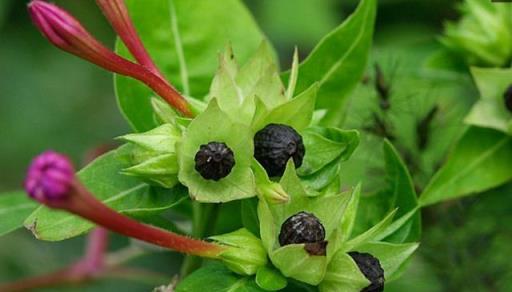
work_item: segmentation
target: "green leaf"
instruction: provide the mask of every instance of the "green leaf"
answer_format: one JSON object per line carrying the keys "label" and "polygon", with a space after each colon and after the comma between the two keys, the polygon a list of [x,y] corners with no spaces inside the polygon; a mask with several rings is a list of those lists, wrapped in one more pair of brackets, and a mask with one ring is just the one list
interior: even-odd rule
{"label": "green leaf", "polygon": [[[353,130],[343,130],[332,128],[327,129],[309,128],[304,131],[303,137],[305,148],[307,149],[302,166],[298,170],[298,174],[301,176],[305,176],[313,173],[319,170],[332,161],[336,160],[338,158],[344,153],[348,152],[345,156],[347,159],[357,146],[359,139],[358,132]],[[339,137],[335,140],[321,134],[320,131],[338,132]]]}
{"label": "green leaf", "polygon": [[420,197],[419,202],[421,206],[425,206],[437,203],[443,201],[453,199],[484,191],[502,184],[512,179],[512,173],[509,166],[512,165],[512,137],[494,130],[482,128],[470,127],[454,148],[449,158],[443,166],[432,179]]}
{"label": "green leaf", "polygon": [[197,270],[181,281],[174,291],[179,292],[192,292],[203,291],[207,286],[208,291],[229,292],[260,292],[265,290],[259,288],[251,278],[247,277],[240,277],[230,271],[222,265],[214,263]]}
{"label": "green leaf", "polygon": [[395,275],[401,267],[414,252],[420,244],[416,243],[396,244],[380,242],[373,242],[371,243],[366,243],[358,247],[355,251],[360,252],[365,252],[370,254],[379,259],[381,265],[384,270],[384,275],[387,281],[392,281]]}
{"label": "green leaf", "polygon": [[[392,204],[393,208],[398,208],[396,215],[398,217],[406,216],[411,210],[415,210],[418,206],[416,191],[415,191],[412,179],[404,163],[400,157],[397,151],[389,141],[385,140],[383,148],[386,166],[385,166],[387,174],[387,182],[389,186],[386,196],[391,197],[393,202]],[[393,240],[398,243],[406,241],[417,241],[421,234],[421,214],[418,212],[414,212],[414,217],[403,226],[396,233],[402,233],[400,238]]]}
{"label": "green leaf", "polygon": [[[169,190],[152,187],[135,178],[119,174],[123,169],[130,166],[118,159],[118,155],[128,155],[126,147],[122,147],[100,157],[79,172],[78,176],[81,181],[95,197],[115,210],[127,215],[137,217],[150,216],[161,212],[179,203],[186,195],[186,190],[179,186]],[[42,206],[30,215],[24,222],[25,227],[31,230],[37,239],[52,241],[59,241],[80,235],[90,230],[94,225],[87,221],[66,212],[53,210]]]}
{"label": "green leaf", "polygon": [[38,205],[37,203],[30,198],[25,192],[21,191],[13,192],[0,194],[0,236],[7,234],[23,226],[24,221],[33,211]]}
{"label": "green leaf", "polygon": [[375,240],[379,234],[383,232],[390,225],[395,214],[396,210],[391,212],[377,224],[368,230],[343,244],[343,250],[346,251],[356,250],[361,245],[367,242]]}
{"label": "green leaf", "polygon": [[512,84],[512,68],[503,69],[499,68],[492,68],[488,69],[478,68],[472,68],[471,71],[481,95],[481,99],[474,105],[471,111],[465,119],[466,123],[477,126],[499,130],[508,134],[512,134],[512,114],[506,109],[504,95],[506,91]]}
{"label": "green leaf", "polygon": [[[199,0],[195,1],[181,0],[158,0],[141,2],[137,0],[128,0],[126,3],[137,30],[150,54],[166,77],[186,96],[201,98],[207,94],[211,79],[217,67],[217,55],[227,43],[232,43],[239,60],[245,62],[265,37],[260,30],[249,12],[239,0],[225,0],[219,1]],[[148,131],[156,126],[150,101],[154,93],[139,82],[125,77],[116,76],[116,93],[122,112],[135,130],[140,131]],[[118,42],[116,51],[127,58],[131,56],[122,44]]]}
{"label": "green leaf", "polygon": [[[254,176],[250,167],[253,155],[252,134],[247,126],[232,121],[219,107],[215,99],[213,99],[206,110],[194,119],[184,134],[182,142],[179,147],[178,151],[179,171],[179,178],[180,182],[187,186],[191,197],[201,202],[224,202],[251,197],[256,195]],[[195,170],[195,156],[201,145],[207,144],[212,141],[225,143],[234,153],[235,160],[235,164],[230,173],[225,177],[217,181],[204,179],[199,172]]]}
{"label": "green leaf", "polygon": [[369,285],[370,281],[362,274],[358,266],[348,254],[340,250],[333,258],[329,264],[324,279],[319,286],[319,292],[358,292]]}
{"label": "green leaf", "polygon": [[287,286],[287,279],[278,271],[271,267],[263,266],[258,269],[255,280],[258,286],[266,291],[277,291],[283,289]]}
{"label": "green leaf", "polygon": [[[302,92],[318,81],[320,86],[317,102],[317,108],[329,109],[323,120],[324,125],[338,126],[343,118],[348,96],[360,81],[365,70],[372,41],[377,4],[377,0],[362,0],[357,9],[347,20],[323,39],[304,62],[300,65],[299,72],[300,72],[296,87],[297,92]],[[284,77],[288,79],[289,72]]]}

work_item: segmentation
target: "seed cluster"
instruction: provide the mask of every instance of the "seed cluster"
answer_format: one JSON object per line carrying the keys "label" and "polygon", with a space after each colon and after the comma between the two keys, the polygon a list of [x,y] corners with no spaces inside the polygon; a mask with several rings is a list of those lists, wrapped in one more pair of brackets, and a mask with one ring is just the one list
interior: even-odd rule
{"label": "seed cluster", "polygon": [[306,243],[306,251],[313,255],[325,255],[325,250],[327,243],[325,240],[325,230],[319,219],[313,214],[302,211],[290,217],[282,224],[279,236],[279,242],[281,246],[292,244],[299,244]]}
{"label": "seed cluster", "polygon": [[504,97],[505,105],[509,112],[512,112],[512,85],[510,85],[506,91],[505,90]]}
{"label": "seed cluster", "polygon": [[255,134],[254,139],[254,156],[259,163],[264,167],[270,177],[280,176],[284,173],[288,160],[292,158],[297,168],[301,166],[305,154],[305,150],[302,138],[296,130],[289,126],[281,124],[270,124]]}
{"label": "seed cluster", "polygon": [[361,292],[379,292],[384,291],[384,286],[385,280],[384,275],[384,271],[381,266],[379,260],[368,253],[349,252],[349,254],[357,264],[360,270],[363,274],[371,283],[370,285],[364,288]]}
{"label": "seed cluster", "polygon": [[235,164],[235,161],[233,152],[225,143],[219,142],[210,142],[207,144],[201,145],[199,150],[195,156],[195,168],[201,175],[205,179],[217,181],[227,176],[231,171]]}

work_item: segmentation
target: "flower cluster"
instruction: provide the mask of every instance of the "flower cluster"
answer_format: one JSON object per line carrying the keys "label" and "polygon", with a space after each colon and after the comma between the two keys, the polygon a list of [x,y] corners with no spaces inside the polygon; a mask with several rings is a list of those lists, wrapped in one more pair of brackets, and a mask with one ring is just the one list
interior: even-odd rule
{"label": "flower cluster", "polygon": [[359,143],[359,132],[319,126],[315,121],[325,113],[315,110],[318,83],[300,92],[295,92],[299,67],[296,53],[287,87],[283,84],[270,47],[265,41],[248,62],[240,67],[230,46],[220,56],[218,70],[212,81],[209,94],[204,101],[194,101],[194,116],[190,104],[165,79],[149,56],[137,34],[122,0],[96,1],[136,61],[132,62],[116,54],[93,38],[75,19],[55,5],[37,0],[28,5],[34,22],[46,37],[58,47],[113,72],[140,80],[168,103],[155,98],[152,102],[155,118],[161,124],[150,131],[125,135],[119,138],[128,143],[124,147],[129,166],[123,170],[123,174],[137,177],[149,184],[168,189],[185,186],[192,200],[202,203],[220,203],[256,197],[258,222],[254,230],[243,228],[227,234],[211,236],[212,243],[194,239],[138,222],[113,210],[95,198],[75,176],[72,165],[66,157],[53,152],[44,153],[32,162],[26,180],[26,189],[30,196],[50,207],[66,210],[118,233],[188,254],[222,260],[227,267],[237,274],[249,276],[269,273],[318,286],[321,291],[382,291],[385,277],[391,277],[417,247],[415,243],[392,246],[400,250],[402,257],[391,261],[387,258],[389,250],[381,241],[402,227],[414,212],[391,225],[393,213],[369,230],[354,237],[352,233],[361,188],[342,193],[339,175],[342,163],[349,158]]}

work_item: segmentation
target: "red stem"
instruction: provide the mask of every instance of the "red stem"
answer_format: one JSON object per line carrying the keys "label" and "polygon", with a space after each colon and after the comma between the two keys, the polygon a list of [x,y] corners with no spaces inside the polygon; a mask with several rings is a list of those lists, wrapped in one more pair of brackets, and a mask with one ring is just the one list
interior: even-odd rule
{"label": "red stem", "polygon": [[218,258],[225,248],[219,245],[192,238],[161,229],[148,225],[143,224],[126,216],[120,214],[111,209],[98,200],[91,194],[79,183],[75,183],[75,186],[67,201],[62,203],[59,207],[65,209],[90,221],[117,233],[134,238],[183,253],[210,258]]}
{"label": "red stem", "polygon": [[0,285],[0,291],[5,292],[30,291],[29,290],[52,287],[59,285],[74,284],[78,283],[86,279],[83,275],[75,275],[72,269],[67,268],[50,274],[35,277],[18,281],[4,285]]}
{"label": "red stem", "polygon": [[114,29],[133,56],[134,56],[138,63],[144,66],[153,73],[165,80],[163,75],[153,61],[137,33],[126,6],[124,0],[96,0],[97,4],[101,9],[108,20]]}

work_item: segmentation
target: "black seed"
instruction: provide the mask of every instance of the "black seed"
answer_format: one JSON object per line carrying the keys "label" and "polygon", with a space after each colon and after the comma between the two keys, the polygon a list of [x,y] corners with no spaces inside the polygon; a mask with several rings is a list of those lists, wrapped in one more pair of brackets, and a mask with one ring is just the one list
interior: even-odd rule
{"label": "black seed", "polygon": [[282,247],[289,244],[314,243],[319,243],[324,242],[325,236],[325,229],[317,217],[313,214],[302,211],[290,217],[282,224],[279,236],[279,242]]}
{"label": "black seed", "polygon": [[225,143],[217,142],[210,142],[207,144],[201,145],[199,150],[195,156],[195,169],[200,173],[203,178],[217,181],[227,176],[231,171],[235,163],[234,155],[232,151]]}
{"label": "black seed", "polygon": [[505,92],[504,95],[505,105],[508,110],[508,111],[512,112],[512,86],[511,84]]}
{"label": "black seed", "polygon": [[382,268],[378,259],[367,253],[349,252],[348,254],[351,256],[358,266],[360,270],[364,275],[371,283],[371,284],[360,291],[364,292],[379,292],[384,291],[384,286],[385,280],[384,275],[384,271]]}
{"label": "black seed", "polygon": [[270,177],[280,176],[285,172],[287,162],[292,157],[296,167],[296,168],[301,167],[305,153],[305,150],[302,138],[293,128],[286,125],[278,124],[270,124],[255,134],[254,139],[254,156],[259,163],[264,167]]}

